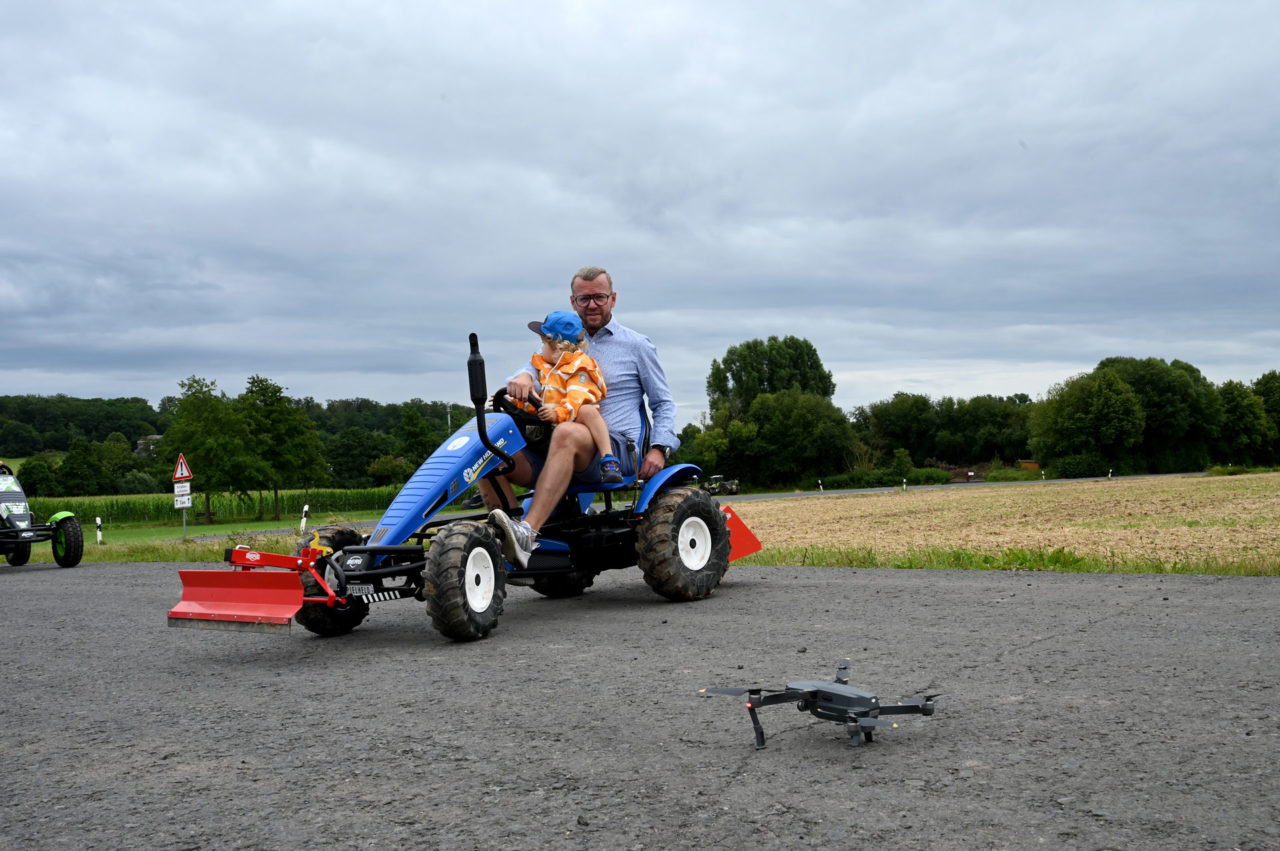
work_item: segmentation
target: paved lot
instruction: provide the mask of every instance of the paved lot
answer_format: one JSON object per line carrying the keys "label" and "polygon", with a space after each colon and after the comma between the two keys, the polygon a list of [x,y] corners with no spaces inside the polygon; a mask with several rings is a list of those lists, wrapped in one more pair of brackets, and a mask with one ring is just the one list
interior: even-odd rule
{"label": "paved lot", "polygon": [[[297,628],[288,636],[167,629],[164,612],[179,598],[178,565],[107,564],[63,570],[48,566],[0,569],[8,601],[0,692],[3,811],[0,844],[10,848],[447,847],[451,848],[890,847],[913,848],[1280,848],[1280,676],[1280,585],[1273,579],[734,567],[717,595],[698,603],[673,605],[652,594],[635,570],[605,574],[583,598],[556,601],[513,588],[500,627],[484,642],[454,645],[431,631],[423,605],[407,601],[377,605],[365,625],[347,637],[322,641]],[[829,678],[843,656],[853,657],[853,682],[887,697],[942,690],[937,716],[880,735],[872,746],[849,748],[842,727],[781,706],[761,711],[770,746],[757,752],[740,699],[696,697],[698,687]]]}

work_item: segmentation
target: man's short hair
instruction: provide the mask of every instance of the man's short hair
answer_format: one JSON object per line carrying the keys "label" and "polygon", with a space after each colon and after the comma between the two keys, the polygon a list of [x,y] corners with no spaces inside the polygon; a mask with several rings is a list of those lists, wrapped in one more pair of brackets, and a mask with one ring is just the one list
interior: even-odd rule
{"label": "man's short hair", "polygon": [[593,281],[601,275],[605,276],[609,283],[612,292],[612,279],[607,270],[597,266],[584,266],[576,272],[571,281],[571,291],[573,281],[580,278],[588,282]]}

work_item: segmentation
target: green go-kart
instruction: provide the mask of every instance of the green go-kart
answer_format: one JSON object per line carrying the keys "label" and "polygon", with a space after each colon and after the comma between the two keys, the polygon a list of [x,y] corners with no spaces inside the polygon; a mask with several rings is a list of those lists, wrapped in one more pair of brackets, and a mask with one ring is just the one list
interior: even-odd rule
{"label": "green go-kart", "polygon": [[73,513],[65,511],[54,514],[44,523],[36,523],[25,494],[14,472],[8,465],[0,461],[0,551],[10,566],[20,566],[29,562],[32,544],[51,541],[54,559],[60,567],[73,567],[79,564],[83,555],[83,530]]}

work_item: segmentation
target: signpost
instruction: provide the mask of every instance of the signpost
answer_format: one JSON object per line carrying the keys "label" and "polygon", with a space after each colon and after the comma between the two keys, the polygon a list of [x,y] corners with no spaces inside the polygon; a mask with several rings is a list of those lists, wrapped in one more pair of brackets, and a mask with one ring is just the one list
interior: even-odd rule
{"label": "signpost", "polygon": [[174,487],[174,503],[175,509],[182,509],[183,517],[183,543],[187,541],[187,509],[192,506],[191,487],[191,482],[193,475],[182,453],[180,453],[173,475]]}

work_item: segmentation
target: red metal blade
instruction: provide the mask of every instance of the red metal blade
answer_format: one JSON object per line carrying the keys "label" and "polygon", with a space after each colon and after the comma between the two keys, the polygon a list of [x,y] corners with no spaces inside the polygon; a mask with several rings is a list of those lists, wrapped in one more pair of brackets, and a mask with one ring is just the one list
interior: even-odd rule
{"label": "red metal blade", "polygon": [[731,547],[729,561],[733,561],[759,551],[763,548],[759,540],[729,506],[721,506],[722,511],[726,514],[727,526],[730,533]]}
{"label": "red metal blade", "polygon": [[182,600],[168,614],[170,626],[261,629],[265,630],[288,629],[291,618],[301,607],[304,596],[299,572],[290,570],[180,570],[183,586]]}

